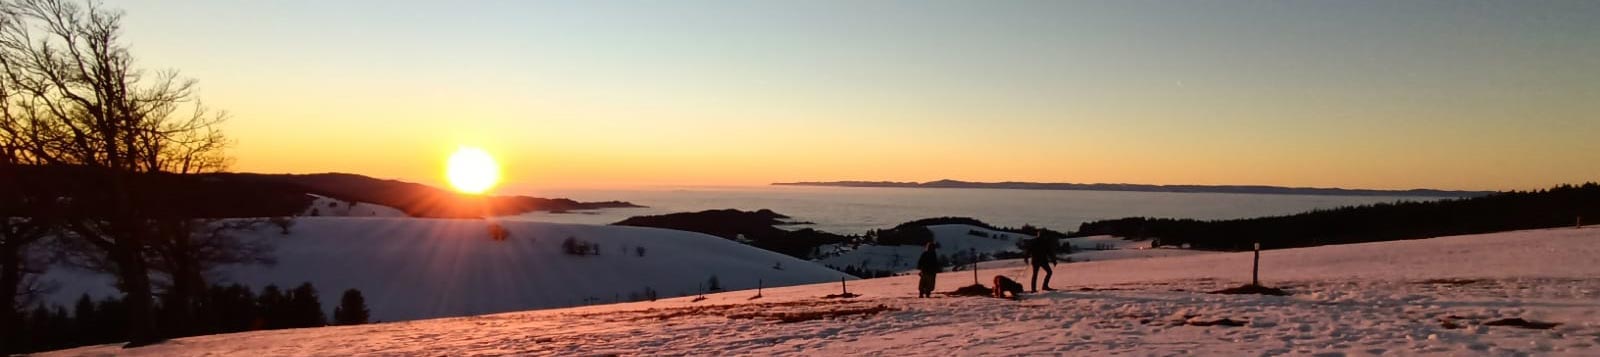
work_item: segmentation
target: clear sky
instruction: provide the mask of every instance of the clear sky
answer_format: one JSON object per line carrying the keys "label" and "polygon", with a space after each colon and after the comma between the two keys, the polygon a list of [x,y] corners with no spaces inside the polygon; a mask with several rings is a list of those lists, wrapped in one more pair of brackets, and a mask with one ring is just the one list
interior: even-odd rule
{"label": "clear sky", "polygon": [[436,184],[443,181],[444,157],[460,145],[484,147],[505,165],[507,189],[649,185],[737,185],[806,180],[1000,180],[1174,184],[1254,184],[1372,188],[1523,189],[1600,179],[1600,1],[643,1],[109,1],[126,12],[126,38],[143,67],[174,68],[199,81],[206,105],[230,111],[236,172],[349,172]]}

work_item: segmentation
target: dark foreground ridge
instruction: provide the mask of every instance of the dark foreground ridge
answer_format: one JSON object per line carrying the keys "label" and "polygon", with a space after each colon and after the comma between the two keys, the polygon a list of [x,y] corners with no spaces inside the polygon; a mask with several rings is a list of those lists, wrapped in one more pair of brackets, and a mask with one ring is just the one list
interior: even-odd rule
{"label": "dark foreground ridge", "polygon": [[[469,196],[426,185],[350,174],[334,173],[301,175],[281,174],[218,173],[214,174],[142,174],[133,181],[148,193],[132,199],[152,201],[151,207],[160,207],[165,215],[200,218],[267,217],[300,215],[314,200],[308,193],[350,202],[361,202],[393,207],[413,217],[430,218],[474,218],[489,215],[511,215],[536,211],[563,211],[639,206],[626,202],[580,202],[564,198],[553,199],[522,196]],[[105,177],[88,168],[71,166],[41,166],[7,165],[0,168],[0,186],[15,190],[89,201],[108,199],[94,196]],[[94,215],[98,212],[74,212],[74,214]]]}
{"label": "dark foreground ridge", "polygon": [[1247,185],[1161,185],[1096,183],[1092,184],[1068,183],[1004,182],[972,182],[947,179],[927,182],[851,181],[775,183],[771,185],[780,186],[872,187],[903,188],[974,188],[999,189],[1056,190],[1101,191],[1194,193],[1274,194],[1297,195],[1441,197],[1475,197],[1488,195],[1495,192],[1483,191],[1460,191],[1427,189],[1391,190],[1294,187]]}

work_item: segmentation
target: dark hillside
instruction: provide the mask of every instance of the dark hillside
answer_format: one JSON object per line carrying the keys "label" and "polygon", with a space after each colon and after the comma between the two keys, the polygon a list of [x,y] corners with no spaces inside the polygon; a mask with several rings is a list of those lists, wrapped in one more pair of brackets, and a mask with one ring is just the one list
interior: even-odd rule
{"label": "dark hillside", "polygon": [[[314,199],[306,194],[316,194],[347,201],[363,202],[394,207],[414,217],[439,218],[468,218],[489,215],[510,215],[536,211],[558,211],[637,206],[626,202],[579,202],[568,199],[551,199],[522,196],[470,196],[420,184],[348,174],[316,174],[310,175],[219,173],[198,175],[144,174],[133,180],[134,184],[146,186],[145,196],[133,198],[160,204],[149,205],[167,210],[163,213],[181,217],[210,218],[290,216],[300,214]],[[105,200],[95,195],[106,191],[98,189],[108,184],[103,173],[88,168],[67,166],[30,166],[0,165],[0,194],[25,194],[37,197],[71,198],[81,203]],[[96,204],[73,204],[78,214],[96,214]]]}
{"label": "dark hillside", "polygon": [[354,174],[327,173],[323,174],[293,175],[242,174],[223,174],[237,177],[242,180],[272,184],[287,184],[300,187],[307,192],[347,201],[365,202],[398,208],[413,217],[444,218],[467,218],[488,215],[511,215],[535,211],[561,211],[638,206],[625,202],[580,202],[564,198],[552,199],[523,196],[490,196],[484,197],[465,195],[426,185],[393,180],[378,179]]}
{"label": "dark hillside", "polygon": [[704,233],[730,239],[736,239],[741,236],[752,246],[808,260],[815,247],[825,244],[842,243],[850,241],[852,237],[819,231],[808,228],[792,231],[777,228],[777,226],[790,224],[787,216],[765,209],[757,211],[743,211],[730,209],[685,213],[676,213],[661,215],[631,217],[613,225],[663,228]]}
{"label": "dark hillside", "polygon": [[1243,219],[1206,221],[1182,219],[1134,217],[1083,223],[1074,236],[1111,235],[1133,238],[1156,238],[1162,246],[1188,244],[1198,249],[1245,250],[1258,241],[1266,248],[1284,248],[1425,238],[1454,235],[1487,233],[1514,230],[1574,226],[1579,219],[1600,220],[1600,184],[1589,183],[1579,186],[1565,185],[1545,190],[1501,193],[1480,197],[1436,201],[1388,203],[1317,210],[1293,215]]}

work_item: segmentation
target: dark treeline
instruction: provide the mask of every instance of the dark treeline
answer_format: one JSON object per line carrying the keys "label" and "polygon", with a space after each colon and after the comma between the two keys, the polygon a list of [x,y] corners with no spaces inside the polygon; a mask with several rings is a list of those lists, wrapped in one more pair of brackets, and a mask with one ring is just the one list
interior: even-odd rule
{"label": "dark treeline", "polygon": [[1067,183],[1019,182],[971,182],[946,179],[926,182],[862,181],[808,182],[775,183],[771,185],[785,186],[869,187],[874,188],[892,187],[901,188],[970,188],[993,189],[1054,190],[1144,192],[1205,193],[1276,194],[1309,195],[1361,196],[1453,197],[1475,197],[1494,193],[1481,191],[1456,191],[1425,189],[1399,190],[1382,190],[1245,185],[1173,185],[1117,184],[1098,183],[1094,184]]}
{"label": "dark treeline", "polygon": [[1197,249],[1240,250],[1249,249],[1253,243],[1260,242],[1264,248],[1284,248],[1425,238],[1454,235],[1486,233],[1513,230],[1573,226],[1583,217],[1600,220],[1600,184],[1589,183],[1579,186],[1565,185],[1545,190],[1500,193],[1482,197],[1422,202],[1399,202],[1316,210],[1293,215],[1244,219],[1203,221],[1199,220],[1136,217],[1083,223],[1074,236],[1111,235],[1132,238],[1156,238],[1160,245],[1189,245]]}
{"label": "dark treeline", "polygon": [[237,175],[180,174],[153,172],[113,178],[113,170],[80,165],[0,165],[0,182],[27,191],[11,193],[5,198],[22,197],[6,201],[19,201],[28,197],[70,197],[74,203],[55,212],[41,212],[40,207],[20,204],[0,205],[0,213],[12,217],[37,217],[46,213],[69,217],[93,217],[110,215],[114,202],[122,196],[99,188],[109,186],[119,179],[127,181],[120,184],[141,189],[141,195],[129,195],[134,201],[125,204],[141,207],[150,215],[187,218],[226,218],[294,216],[308,208],[314,200],[303,189],[290,183],[258,182],[237,179]]}
{"label": "dark treeline", "polygon": [[787,221],[790,217],[765,209],[754,211],[743,211],[730,209],[685,213],[676,213],[663,215],[630,217],[613,225],[663,228],[703,233],[734,240],[741,238],[750,245],[767,250],[808,260],[818,246],[850,242],[854,237],[819,231],[808,228],[791,231],[778,228],[778,226],[797,224]]}
{"label": "dark treeline", "polygon": [[[924,227],[936,225],[948,225],[957,224],[974,226],[996,231],[1012,233],[1031,237],[1042,235],[1048,238],[1065,238],[1069,237],[1068,233],[1057,231],[1042,227],[1037,227],[1027,224],[1020,227],[1003,227],[992,225],[977,219],[966,217],[936,217],[916,220],[897,225],[894,229],[901,229],[911,227]],[[912,242],[912,244],[920,244],[923,242]],[[889,244],[880,242],[879,244],[887,245]]]}
{"label": "dark treeline", "polygon": [[[203,298],[193,303],[194,321],[179,321],[169,318],[158,318],[156,325],[164,336],[176,337],[263,330],[325,326],[329,324],[317,291],[309,282],[287,291],[270,284],[257,293],[242,285],[212,286]],[[9,347],[10,352],[25,353],[127,341],[129,337],[124,300],[117,298],[105,298],[95,302],[85,293],[71,306],[37,304],[34,308],[23,311],[11,338],[19,345]],[[337,325],[367,324],[368,310],[359,291],[353,289],[345,292],[340,306],[334,309],[336,317],[333,323]],[[159,312],[180,308],[172,299],[163,299],[156,307]],[[176,316],[172,314],[158,314],[158,317]]]}

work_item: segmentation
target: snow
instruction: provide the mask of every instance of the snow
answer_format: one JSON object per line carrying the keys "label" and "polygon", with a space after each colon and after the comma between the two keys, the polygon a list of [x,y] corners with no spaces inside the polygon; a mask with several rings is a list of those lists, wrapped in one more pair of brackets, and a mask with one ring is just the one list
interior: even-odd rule
{"label": "snow", "polygon": [[[1266,251],[1261,255],[1263,283],[1295,292],[1293,296],[1219,295],[1203,293],[1249,281],[1251,253],[1227,253],[1060,264],[1054,282],[1064,290],[1025,295],[1021,301],[976,297],[915,298],[915,276],[849,281],[850,292],[862,295],[848,300],[822,297],[842,291],[838,282],[764,290],[758,299],[752,290],[713,294],[699,302],[690,298],[370,325],[270,331],[186,338],[155,346],[125,350],[110,345],[79,348],[45,355],[347,355],[351,354],[684,355],[937,355],[1016,354],[1267,355],[1290,354],[1335,356],[1396,354],[1493,355],[1600,355],[1600,243],[1600,228],[1568,228],[1391,242]],[[1560,324],[1548,331],[1493,325],[1489,322],[1510,317]],[[984,280],[998,273],[1026,279],[1019,261],[1007,261],[979,271]],[[971,271],[941,274],[937,290],[949,291],[972,282]],[[1202,324],[1237,321],[1240,326]]]}
{"label": "snow", "polygon": [[[650,287],[663,298],[699,294],[714,274],[724,289],[751,289],[763,282],[767,287],[835,281],[847,275],[805,261],[699,233],[636,227],[577,225],[513,221],[498,222],[512,235],[505,241],[490,240],[488,221],[461,219],[299,217],[287,236],[274,227],[247,234],[250,239],[266,239],[276,244],[276,265],[226,268],[214,283],[240,282],[257,290],[271,283],[287,290],[309,280],[319,291],[323,307],[331,312],[344,289],[361,289],[375,320],[390,321],[468,315],[624,301]],[[86,274],[62,267],[51,270],[44,278],[64,284],[50,300],[68,306],[82,293],[98,297],[114,293],[110,276]],[[577,256],[565,254],[561,242],[569,237],[599,245],[601,255]],[[637,256],[636,247],[646,248],[644,257]]]}
{"label": "snow", "polygon": [[363,202],[345,201],[324,196],[311,194],[315,198],[313,202],[300,216],[349,217],[409,217],[401,210],[386,206]]}

